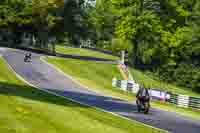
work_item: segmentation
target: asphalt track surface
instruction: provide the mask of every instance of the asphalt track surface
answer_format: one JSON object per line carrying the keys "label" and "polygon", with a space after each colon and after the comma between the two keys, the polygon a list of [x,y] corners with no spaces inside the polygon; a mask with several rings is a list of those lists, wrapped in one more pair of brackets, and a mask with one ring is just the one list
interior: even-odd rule
{"label": "asphalt track surface", "polygon": [[138,121],[149,125],[155,127],[166,130],[170,132],[177,133],[200,133],[200,120],[196,120],[189,118],[184,117],[176,113],[164,111],[157,109],[152,108],[147,116],[142,113],[138,113],[135,103],[128,102],[123,100],[103,95],[89,90],[80,85],[75,82],[70,78],[59,72],[44,62],[40,60],[41,55],[37,54],[32,54],[32,62],[24,62],[23,59],[24,55],[24,51],[6,49],[0,49],[0,54],[2,54],[4,58],[7,62],[14,70],[18,74],[30,83],[40,88],[57,94],[66,97],[84,104],[87,104],[92,106],[97,107],[110,112],[115,113],[124,117]]}

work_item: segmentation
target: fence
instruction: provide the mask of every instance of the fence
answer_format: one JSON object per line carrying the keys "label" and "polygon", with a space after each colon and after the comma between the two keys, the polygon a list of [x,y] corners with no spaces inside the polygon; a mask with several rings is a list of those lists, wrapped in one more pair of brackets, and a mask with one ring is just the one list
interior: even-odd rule
{"label": "fence", "polygon": [[[187,108],[200,109],[200,98],[187,96],[188,95],[175,94],[170,92],[166,92],[162,90],[156,89],[150,89],[150,92],[153,99],[155,99],[172,103],[178,105],[176,106]],[[115,78],[113,78],[112,82],[112,86],[115,87],[119,87],[121,90],[130,92],[136,94],[139,89],[140,85],[138,83],[133,80],[118,80]]]}
{"label": "fence", "polygon": [[170,96],[169,102],[172,103],[173,103],[179,106],[179,107],[183,107],[188,108],[188,107],[196,109],[200,109],[200,98],[195,97],[191,97],[186,95],[175,94],[171,93]]}

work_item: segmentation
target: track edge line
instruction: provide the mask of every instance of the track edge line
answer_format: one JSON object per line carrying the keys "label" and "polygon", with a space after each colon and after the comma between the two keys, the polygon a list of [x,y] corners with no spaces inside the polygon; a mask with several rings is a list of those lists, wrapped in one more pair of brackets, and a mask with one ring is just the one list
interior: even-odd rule
{"label": "track edge line", "polygon": [[[80,102],[69,98],[67,98],[63,96],[60,96],[65,98],[67,99],[71,99],[70,100],[86,106],[88,106],[101,111],[112,114],[116,116],[120,117],[124,119],[126,119],[132,122],[133,122],[133,121],[145,126],[158,130],[168,133],[170,133],[170,132],[163,129],[157,128],[146,124],[138,121],[137,120],[133,120],[128,118],[112,112],[104,110],[100,108],[96,107],[83,103]],[[86,86],[76,80],[69,75],[65,73],[60,69],[54,65],[51,64],[45,60],[43,59],[47,57],[40,57],[41,62],[42,61],[53,68],[60,73],[69,78],[74,82],[83,87],[89,90],[92,90],[87,88],[90,88]],[[118,97],[113,97],[116,98]],[[59,96],[61,95],[57,95]]]}
{"label": "track edge line", "polygon": [[[119,117],[123,119],[125,119],[131,122],[135,122],[137,123],[153,129],[167,133],[171,133],[170,132],[163,129],[157,128],[146,124],[138,121],[134,120],[128,118],[112,112],[104,110],[100,108],[92,106],[88,104],[80,102],[76,100],[74,100],[70,98],[65,97],[61,95],[59,95],[50,91],[46,90],[40,88],[35,85],[32,84],[27,81],[14,70],[6,60],[3,56],[1,57],[0,58],[2,58],[3,59],[11,71],[15,73],[14,74],[18,77],[17,78],[28,85],[37,89],[44,92],[54,95],[58,97],[65,98],[63,99],[69,100],[73,102],[77,103],[81,105],[87,106],[100,111],[111,114],[115,116]],[[71,79],[76,83],[77,83],[82,86],[84,87],[84,85],[82,85],[77,81],[73,79],[73,78],[62,71],[58,68],[53,65],[42,59],[42,57],[40,57],[41,60],[49,65],[55,69],[62,74],[63,74]],[[87,86],[86,88],[88,88]]]}

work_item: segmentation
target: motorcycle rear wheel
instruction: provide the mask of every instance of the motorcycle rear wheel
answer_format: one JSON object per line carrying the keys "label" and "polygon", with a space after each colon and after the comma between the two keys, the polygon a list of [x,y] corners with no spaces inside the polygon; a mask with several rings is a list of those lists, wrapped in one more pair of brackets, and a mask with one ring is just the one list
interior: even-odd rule
{"label": "motorcycle rear wheel", "polygon": [[149,112],[150,104],[147,102],[145,102],[144,105],[144,114],[148,114]]}

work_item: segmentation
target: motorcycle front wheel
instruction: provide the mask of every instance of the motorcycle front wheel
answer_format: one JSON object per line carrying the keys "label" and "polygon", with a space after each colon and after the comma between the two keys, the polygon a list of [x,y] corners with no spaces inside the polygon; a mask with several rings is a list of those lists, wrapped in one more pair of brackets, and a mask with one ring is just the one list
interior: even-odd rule
{"label": "motorcycle front wheel", "polygon": [[137,108],[137,109],[139,113],[142,109],[141,104],[139,100],[136,100]]}

